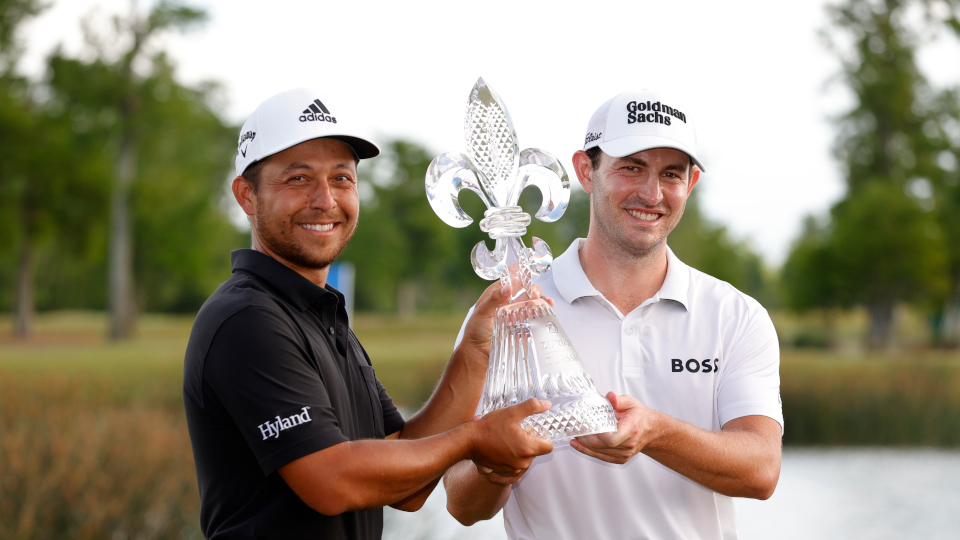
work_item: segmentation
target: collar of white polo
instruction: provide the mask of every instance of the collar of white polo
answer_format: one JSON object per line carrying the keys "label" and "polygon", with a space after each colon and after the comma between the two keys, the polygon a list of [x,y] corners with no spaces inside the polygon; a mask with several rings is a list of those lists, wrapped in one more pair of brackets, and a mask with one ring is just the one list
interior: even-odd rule
{"label": "collar of white polo", "polygon": [[[595,296],[599,298],[603,296],[591,283],[583,270],[579,256],[579,251],[587,239],[577,238],[565,252],[554,260],[551,270],[554,275],[554,282],[561,295],[568,304],[579,298]],[[683,305],[685,309],[689,309],[688,302],[688,296],[690,277],[690,269],[686,264],[679,260],[668,246],[667,251],[668,264],[666,277],[663,284],[652,300],[673,300]]]}

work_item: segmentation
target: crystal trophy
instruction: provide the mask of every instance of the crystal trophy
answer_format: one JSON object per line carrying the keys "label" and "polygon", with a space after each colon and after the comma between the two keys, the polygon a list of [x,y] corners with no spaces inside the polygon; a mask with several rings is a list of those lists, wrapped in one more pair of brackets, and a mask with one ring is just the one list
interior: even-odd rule
{"label": "crystal trophy", "polygon": [[521,238],[532,219],[518,204],[520,193],[528,186],[536,186],[542,193],[542,205],[534,217],[545,222],[554,222],[562,216],[569,202],[569,180],[561,164],[553,155],[534,148],[519,151],[517,136],[507,109],[497,93],[480,78],[472,89],[467,106],[465,124],[466,153],[449,152],[436,157],[429,166],[426,176],[426,191],[431,207],[446,224],[460,229],[474,222],[459,206],[458,195],[463,188],[475,192],[487,207],[479,227],[496,242],[493,252],[482,241],[473,248],[471,256],[474,269],[481,278],[512,284],[511,303],[498,309],[495,319],[489,363],[479,409],[480,415],[536,397],[553,403],[549,411],[528,417],[522,423],[526,430],[562,446],[577,436],[616,431],[617,421],[610,403],[599,393],[549,304],[540,298],[532,299],[533,276],[545,273],[554,261],[549,245],[537,237],[532,237],[532,248],[526,248]]}

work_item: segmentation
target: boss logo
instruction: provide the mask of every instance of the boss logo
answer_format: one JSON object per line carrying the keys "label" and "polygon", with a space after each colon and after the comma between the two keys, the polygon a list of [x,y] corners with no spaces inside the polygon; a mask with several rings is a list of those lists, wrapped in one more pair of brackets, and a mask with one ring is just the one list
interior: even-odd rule
{"label": "boss logo", "polygon": [[702,360],[694,359],[690,359],[685,361],[681,359],[672,359],[672,372],[682,372],[685,370],[691,373],[695,373],[699,372],[706,373],[717,372],[719,368],[719,359],[706,359]]}

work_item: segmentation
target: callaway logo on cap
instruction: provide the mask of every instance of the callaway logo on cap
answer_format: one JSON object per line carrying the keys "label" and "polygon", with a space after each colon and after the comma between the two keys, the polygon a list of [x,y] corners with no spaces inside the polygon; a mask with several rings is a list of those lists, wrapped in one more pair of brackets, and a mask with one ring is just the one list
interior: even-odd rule
{"label": "callaway logo on cap", "polygon": [[318,93],[307,88],[298,88],[278,94],[261,103],[241,128],[236,159],[236,173],[239,177],[249,165],[305,141],[317,138],[330,138],[342,141],[352,148],[358,159],[372,158],[379,154],[379,148],[344,125],[343,119],[333,114],[320,98]]}
{"label": "callaway logo on cap", "polygon": [[584,150],[599,146],[602,151],[612,157],[622,157],[653,148],[672,148],[685,152],[703,172],[704,168],[696,155],[696,133],[692,120],[688,117],[686,108],[673,99],[648,90],[636,92],[624,92],[602,104],[590,119],[584,144]]}

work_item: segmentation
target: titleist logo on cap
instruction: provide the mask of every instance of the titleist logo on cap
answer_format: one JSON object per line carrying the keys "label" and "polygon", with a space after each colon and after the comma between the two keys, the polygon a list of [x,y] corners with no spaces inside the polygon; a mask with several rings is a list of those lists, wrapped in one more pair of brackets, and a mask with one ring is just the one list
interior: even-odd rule
{"label": "titleist logo on cap", "polygon": [[602,133],[587,133],[584,144],[588,144],[595,141],[600,140],[602,137]]}

